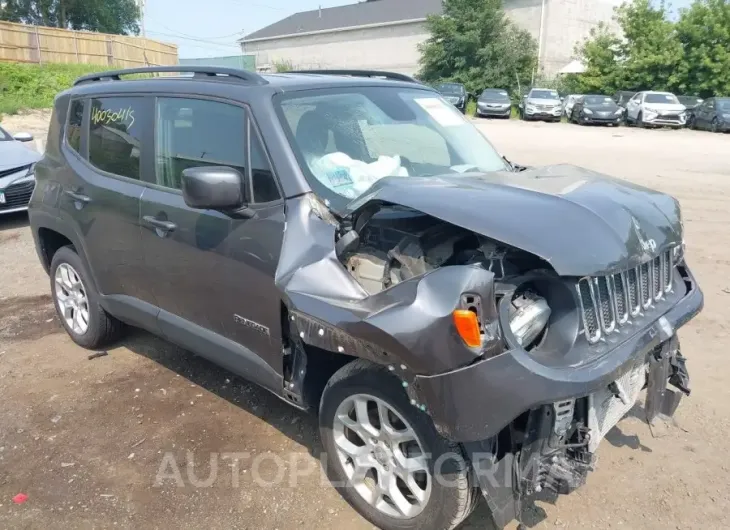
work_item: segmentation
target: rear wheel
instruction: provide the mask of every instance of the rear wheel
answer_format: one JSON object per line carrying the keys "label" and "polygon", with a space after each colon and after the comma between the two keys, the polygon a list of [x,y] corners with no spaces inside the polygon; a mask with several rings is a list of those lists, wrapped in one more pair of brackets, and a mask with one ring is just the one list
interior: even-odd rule
{"label": "rear wheel", "polygon": [[476,501],[478,492],[471,483],[466,462],[459,445],[450,443],[438,434],[429,416],[411,403],[398,377],[383,367],[358,359],[340,369],[327,384],[321,401],[319,421],[321,438],[327,455],[327,472],[334,485],[348,502],[372,523],[383,530],[428,529],[438,530],[454,528],[470,514]]}
{"label": "rear wheel", "polygon": [[73,341],[85,348],[94,349],[102,347],[118,339],[123,328],[122,323],[109,315],[100,305],[100,296],[94,287],[79,255],[70,247],[66,246],[59,249],[54,255],[51,262],[50,273],[52,295],[57,314],[62,324]]}
{"label": "rear wheel", "polygon": [[718,132],[718,121],[716,117],[714,117],[711,122],[710,128],[711,132],[716,133]]}

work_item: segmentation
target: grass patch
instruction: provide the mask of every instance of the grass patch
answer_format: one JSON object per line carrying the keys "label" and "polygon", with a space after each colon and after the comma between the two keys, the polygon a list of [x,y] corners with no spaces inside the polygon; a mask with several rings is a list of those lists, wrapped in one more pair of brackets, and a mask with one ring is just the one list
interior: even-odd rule
{"label": "grass patch", "polygon": [[466,106],[465,114],[470,117],[475,117],[477,108],[477,104],[476,100],[470,99],[469,99]]}
{"label": "grass patch", "polygon": [[81,64],[48,64],[42,65],[11,63],[0,63],[0,114],[14,114],[23,109],[29,109],[48,108],[52,106],[56,94],[72,86],[74,80],[83,75],[95,72],[114,69],[108,66]]}

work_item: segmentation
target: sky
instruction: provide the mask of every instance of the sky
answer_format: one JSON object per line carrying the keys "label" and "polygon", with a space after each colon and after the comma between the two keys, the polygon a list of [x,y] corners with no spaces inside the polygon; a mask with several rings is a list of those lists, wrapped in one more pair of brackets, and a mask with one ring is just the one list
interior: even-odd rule
{"label": "sky", "polygon": [[240,54],[241,49],[236,43],[237,39],[297,12],[354,3],[358,0],[145,0],[145,27],[148,38],[177,44],[180,58],[209,57]]}

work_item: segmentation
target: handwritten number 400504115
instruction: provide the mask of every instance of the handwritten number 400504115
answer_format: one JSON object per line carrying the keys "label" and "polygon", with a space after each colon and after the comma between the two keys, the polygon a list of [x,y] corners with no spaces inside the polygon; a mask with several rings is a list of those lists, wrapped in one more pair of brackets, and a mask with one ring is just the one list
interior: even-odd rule
{"label": "handwritten number 400504115", "polygon": [[133,126],[135,120],[134,115],[134,110],[130,107],[125,108],[121,108],[115,111],[109,109],[101,110],[96,108],[92,109],[91,118],[93,124],[111,124],[113,123],[126,124],[128,129]]}

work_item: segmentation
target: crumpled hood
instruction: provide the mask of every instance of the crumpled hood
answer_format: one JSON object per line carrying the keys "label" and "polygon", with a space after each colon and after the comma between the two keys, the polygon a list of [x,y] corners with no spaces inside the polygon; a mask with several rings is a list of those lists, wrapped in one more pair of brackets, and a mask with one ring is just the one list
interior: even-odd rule
{"label": "crumpled hood", "polygon": [[368,205],[380,202],[408,207],[541,257],[563,276],[601,275],[635,266],[658,254],[664,248],[681,243],[682,231],[679,204],[671,196],[571,165],[556,165],[531,169],[518,173],[509,172],[477,173],[428,177],[389,177],[380,180],[365,194],[349,204],[346,213],[354,217]]}

